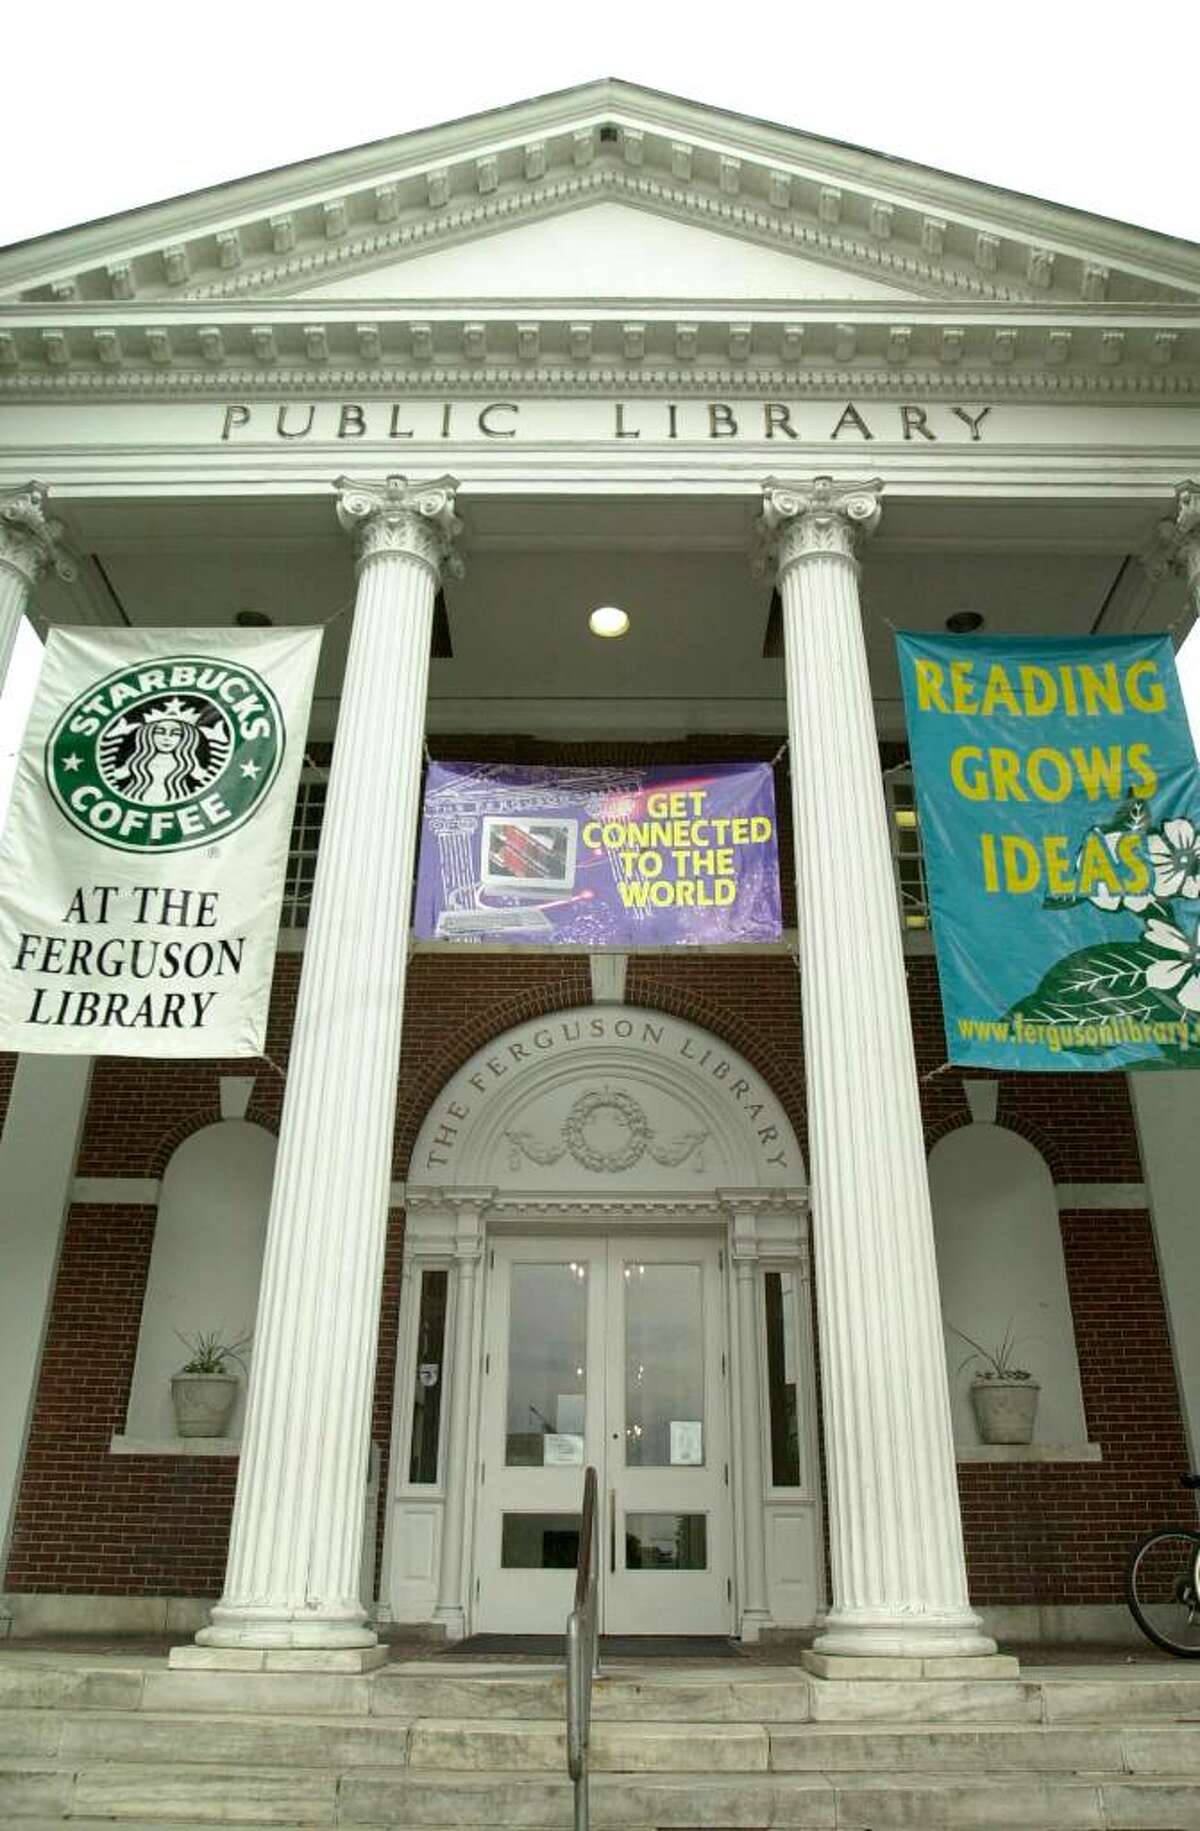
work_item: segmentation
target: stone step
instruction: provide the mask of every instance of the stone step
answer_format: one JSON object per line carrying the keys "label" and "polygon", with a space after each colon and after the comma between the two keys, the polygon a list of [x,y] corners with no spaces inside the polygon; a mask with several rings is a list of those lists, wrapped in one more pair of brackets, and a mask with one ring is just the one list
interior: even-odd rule
{"label": "stone step", "polygon": [[[74,1818],[69,1821],[69,1831],[211,1831],[213,1820],[121,1818]],[[64,1822],[61,1818],[24,1817],[17,1821],[21,1831],[64,1831]],[[220,1819],[221,1831],[260,1831],[257,1826]],[[297,1821],[291,1826],[276,1827],[276,1831],[310,1831],[308,1826]],[[626,1826],[621,1831],[658,1831],[655,1826]],[[446,1831],[446,1827],[430,1826],[426,1827],[409,1827],[407,1831]],[[490,1831],[510,1831],[510,1826],[496,1825]],[[564,1824],[562,1831],[573,1831],[572,1827]]]}
{"label": "stone step", "polygon": [[396,1720],[307,1718],[225,1714],[181,1716],[148,1712],[69,1712],[8,1710],[0,1713],[0,1758],[55,1759],[61,1763],[98,1761],[172,1763],[183,1754],[189,1764],[218,1764],[341,1769],[361,1765],[381,1767],[407,1764],[409,1726]]}
{"label": "stone step", "polygon": [[[812,1684],[800,1668],[766,1668],[758,1673],[732,1676],[727,1672],[670,1673],[603,1669],[593,1684],[593,1718],[625,1721],[730,1722],[806,1721],[811,1714]],[[412,1718],[480,1719],[493,1716],[562,1719],[565,1708],[565,1686],[561,1668],[528,1671],[482,1667],[464,1671],[447,1670],[446,1663],[391,1667],[377,1675],[372,1688],[372,1712]]]}
{"label": "stone step", "polygon": [[[625,1831],[648,1824],[664,1831],[702,1826],[712,1831],[849,1831],[858,1826],[884,1831],[1068,1831],[1132,1831],[1136,1827],[1162,1827],[1174,1831],[1200,1831],[1200,1786],[1188,1779],[1086,1779],[1032,1775],[882,1775],[876,1770],[835,1775],[700,1775],[592,1776],[590,1792],[594,1831]],[[521,1831],[556,1831],[571,1824],[570,1783],[534,1776],[456,1776],[452,1782],[415,1774],[382,1775],[360,1772],[346,1778],[339,1792],[339,1825],[386,1826],[390,1831],[514,1827]]]}
{"label": "stone step", "polygon": [[[629,1773],[662,1772],[765,1773],[769,1764],[769,1734],[762,1725],[721,1723],[592,1722],[589,1762],[594,1772]],[[408,1763],[413,1772],[458,1773],[482,1770],[564,1774],[566,1769],[566,1735],[562,1723],[489,1719],[478,1721],[418,1721],[411,1726]]]}
{"label": "stone step", "polygon": [[[869,1826],[874,1831],[993,1831],[1200,1831],[1200,1784],[1191,1777],[882,1773],[876,1768],[830,1774],[595,1774],[591,1781],[591,1818],[596,1831],[682,1831],[699,1825],[713,1831],[848,1831]],[[445,1776],[359,1769],[346,1773],[106,1763],[78,1769],[68,1764],[32,1764],[0,1771],[0,1821],[28,1830],[69,1819],[76,1831],[91,1820],[128,1831],[220,1825],[247,1827],[385,1827],[390,1831],[565,1831],[571,1824],[572,1787],[565,1777],[488,1773]]]}
{"label": "stone step", "polygon": [[[822,1773],[873,1768],[886,1772],[1015,1772],[1200,1775],[1200,1724],[888,1725],[598,1722],[592,1724],[591,1760],[594,1772]],[[0,1757],[12,1762],[173,1764],[183,1752],[189,1765],[325,1768],[339,1773],[362,1767],[448,1773],[488,1771],[562,1774],[565,1770],[565,1732],[561,1721],[520,1718],[463,1720],[335,1719],[256,1716],[8,1710],[0,1713]]]}
{"label": "stone step", "polygon": [[1090,1679],[1045,1677],[1039,1680],[1045,1722],[1059,1723],[1078,1722],[1124,1722],[1138,1718],[1159,1720],[1200,1721],[1200,1672],[1192,1668],[1192,1676],[1169,1675],[1137,1678]]}
{"label": "stone step", "polygon": [[[614,1666],[603,1669],[594,1685],[593,1714],[595,1722],[799,1725],[809,1721],[827,1724],[988,1726],[1200,1722],[1200,1672],[1167,1666],[1061,1676],[1049,1668],[1014,1680],[818,1680],[793,1667],[734,1668],[724,1665],[703,1670]],[[160,1659],[119,1663],[79,1659],[0,1656],[0,1725],[13,1711],[244,1716],[408,1723],[417,1719],[562,1721],[564,1684],[558,1667],[453,1666],[452,1662],[405,1662],[368,1674],[168,1670]]]}
{"label": "stone step", "polygon": [[1200,1728],[1170,1723],[1152,1726],[1069,1726],[926,1728],[794,1726],[769,1730],[769,1770],[778,1773],[872,1771],[896,1776],[908,1773],[940,1774],[1025,1773],[1194,1777],[1200,1785]]}
{"label": "stone step", "polygon": [[[731,1676],[728,1671],[631,1671],[613,1666],[602,1670],[594,1683],[592,1708],[595,1721],[799,1723],[810,1720],[847,1721],[1038,1723],[1043,1719],[1040,1686],[1023,1680],[814,1681],[800,1668],[767,1667]],[[373,1714],[464,1719],[493,1717],[563,1718],[565,1693],[561,1671],[486,1667],[448,1672],[446,1661],[387,1667],[373,1679],[370,1708]],[[1147,1716],[1181,1715],[1184,1699],[1192,1712],[1200,1710],[1200,1682],[1189,1694],[1186,1683],[1178,1688],[1179,1709],[1170,1708],[1159,1695],[1145,1698]],[[1105,1712],[1117,1721],[1138,1712],[1123,1685],[1124,1708]],[[1068,1703],[1062,1703],[1063,1720],[1072,1720]]]}
{"label": "stone step", "polygon": [[141,1819],[209,1823],[243,1822],[249,1825],[335,1826],[338,1777],[330,1770],[246,1768],[117,1762],[77,1766],[69,1762],[37,1763],[0,1763],[0,1823],[19,1823],[31,1817],[133,1821]]}

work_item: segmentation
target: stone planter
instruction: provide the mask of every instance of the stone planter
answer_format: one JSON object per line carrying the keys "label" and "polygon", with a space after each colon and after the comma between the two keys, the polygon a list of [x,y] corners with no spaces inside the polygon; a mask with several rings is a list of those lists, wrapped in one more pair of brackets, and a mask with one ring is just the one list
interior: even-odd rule
{"label": "stone planter", "polygon": [[975,1379],[971,1386],[971,1395],[981,1439],[984,1444],[1027,1444],[1031,1442],[1040,1390],[1038,1383],[1032,1380],[995,1379]]}
{"label": "stone planter", "polygon": [[237,1376],[226,1374],[199,1374],[177,1373],[171,1379],[172,1399],[175,1412],[177,1435],[186,1438],[215,1438],[224,1436],[236,1396],[239,1382]]}

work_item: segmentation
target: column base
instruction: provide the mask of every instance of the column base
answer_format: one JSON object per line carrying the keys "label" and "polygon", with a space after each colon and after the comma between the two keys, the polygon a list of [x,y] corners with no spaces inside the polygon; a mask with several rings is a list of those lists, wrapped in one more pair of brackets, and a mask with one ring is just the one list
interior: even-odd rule
{"label": "column base", "polygon": [[815,1676],[826,1679],[853,1680],[983,1680],[988,1681],[1017,1679],[1021,1670],[1016,1657],[997,1654],[972,1656],[906,1657],[833,1655],[807,1650],[800,1655],[803,1667]]}
{"label": "column base", "polygon": [[894,1612],[882,1609],[837,1609],[830,1611],[812,1645],[812,1654],[827,1657],[928,1662],[950,1659],[975,1663],[997,1655],[997,1643],[982,1631],[982,1622],[971,1610]]}
{"label": "column base", "polygon": [[192,1644],[171,1648],[167,1665],[173,1670],[358,1674],[375,1669],[387,1663],[391,1653],[387,1646],[377,1645],[354,1648],[318,1647],[260,1647]]}
{"label": "column base", "polygon": [[220,1603],[213,1608],[210,1625],[196,1633],[196,1646],[205,1649],[324,1652],[370,1650],[378,1646],[378,1636],[366,1622],[365,1609],[347,1606],[322,1615],[315,1611],[291,1612],[288,1608],[246,1607]]}

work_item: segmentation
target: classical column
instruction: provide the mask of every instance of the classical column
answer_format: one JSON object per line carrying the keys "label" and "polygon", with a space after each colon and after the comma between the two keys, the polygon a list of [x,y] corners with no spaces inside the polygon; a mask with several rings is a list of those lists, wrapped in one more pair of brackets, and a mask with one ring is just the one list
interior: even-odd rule
{"label": "classical column", "polygon": [[820,1324],[833,1604],[813,1650],[817,1655],[910,1658],[995,1654],[968,1602],[922,1126],[872,698],[860,617],[856,541],[873,532],[880,518],[880,484],[842,485],[822,476],[809,483],[766,482],[761,533],[782,597],[795,844],[813,1226]]}
{"label": "classical column", "polygon": [[446,1445],[446,1466],[438,1600],[434,1619],[443,1624],[449,1639],[462,1639],[466,1630],[466,1614],[463,1597],[463,1554],[470,1424],[470,1402],[474,1354],[477,1275],[482,1251],[482,1211],[490,1195],[450,1197],[456,1207],[454,1330],[453,1353],[450,1371],[450,1412]]}
{"label": "classical column", "polygon": [[375,1646],[359,1594],[362,1523],[392,1146],[433,604],[441,572],[455,567],[454,479],[417,486],[393,477],[382,487],[339,482],[338,518],[358,547],[358,589],[293,1035],[268,1228],[243,1444],[224,1595],[198,1640],[203,1647],[361,1649]]}
{"label": "classical column", "polygon": [[739,1364],[738,1369],[741,1463],[741,1537],[743,1546],[745,1587],[741,1605],[740,1633],[743,1641],[758,1641],[762,1625],[770,1619],[766,1577],[762,1391],[763,1383],[759,1349],[760,1280],[756,1216],[754,1212],[736,1211],[729,1241],[736,1288]]}
{"label": "classical column", "polygon": [[46,514],[47,487],[32,481],[17,492],[0,493],[0,686],[2,690],[23,614],[32,595],[46,571],[52,570],[67,583],[77,574],[62,548],[63,524]]}

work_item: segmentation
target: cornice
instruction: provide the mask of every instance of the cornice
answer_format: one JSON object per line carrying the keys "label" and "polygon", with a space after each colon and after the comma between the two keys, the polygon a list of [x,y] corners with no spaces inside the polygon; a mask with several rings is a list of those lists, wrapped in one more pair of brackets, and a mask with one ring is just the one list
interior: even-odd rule
{"label": "cornice", "polygon": [[596,308],[570,302],[531,310],[485,303],[423,309],[339,302],[323,306],[293,301],[254,311],[243,304],[88,306],[0,306],[0,398],[7,400],[475,396],[823,396],[964,398],[1165,401],[1194,398],[1200,385],[1200,307],[1074,307],[1064,312],[1026,305],[752,304],[740,311],[712,301]]}
{"label": "cornice", "polygon": [[124,298],[232,299],[298,287],[608,198],[767,246],[818,258],[924,295],[996,300],[1197,298],[1200,294],[1200,252],[1181,242],[1101,221],[883,158],[617,85],[598,85],[546,107],[521,107],[242,183],[16,249],[0,257],[0,285],[12,296],[54,301]]}

